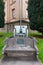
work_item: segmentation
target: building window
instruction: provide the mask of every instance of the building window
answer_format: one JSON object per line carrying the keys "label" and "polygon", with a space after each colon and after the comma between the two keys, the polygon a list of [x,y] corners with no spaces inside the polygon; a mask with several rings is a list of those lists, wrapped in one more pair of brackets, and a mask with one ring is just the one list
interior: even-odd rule
{"label": "building window", "polygon": [[26,4],[28,4],[28,1],[25,1]]}
{"label": "building window", "polygon": [[15,18],[15,9],[12,9],[12,18]]}
{"label": "building window", "polygon": [[13,0],[11,1],[14,3],[17,1]]}
{"label": "building window", "polygon": [[26,18],[28,18],[28,12],[26,8]]}
{"label": "building window", "polygon": [[13,25],[13,30],[14,28],[14,23]]}
{"label": "building window", "polygon": [[11,29],[11,25],[10,23],[10,27]]}

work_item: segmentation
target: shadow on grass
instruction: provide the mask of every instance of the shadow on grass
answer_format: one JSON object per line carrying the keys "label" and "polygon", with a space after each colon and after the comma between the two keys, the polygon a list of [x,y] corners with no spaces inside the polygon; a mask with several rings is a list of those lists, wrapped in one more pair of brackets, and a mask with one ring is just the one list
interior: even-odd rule
{"label": "shadow on grass", "polygon": [[0,38],[4,36],[5,35],[1,35],[0,33]]}
{"label": "shadow on grass", "polygon": [[42,35],[38,35],[36,34],[31,36],[38,38],[43,38],[43,36]]}

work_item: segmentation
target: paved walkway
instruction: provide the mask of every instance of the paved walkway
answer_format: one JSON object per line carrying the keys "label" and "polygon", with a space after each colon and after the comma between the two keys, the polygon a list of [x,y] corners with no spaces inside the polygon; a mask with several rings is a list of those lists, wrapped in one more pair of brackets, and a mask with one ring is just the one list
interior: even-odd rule
{"label": "paved walkway", "polygon": [[37,60],[30,59],[32,60],[29,59],[19,58],[9,58],[11,57],[7,58],[9,57],[5,57],[0,61],[0,65],[43,65]]}

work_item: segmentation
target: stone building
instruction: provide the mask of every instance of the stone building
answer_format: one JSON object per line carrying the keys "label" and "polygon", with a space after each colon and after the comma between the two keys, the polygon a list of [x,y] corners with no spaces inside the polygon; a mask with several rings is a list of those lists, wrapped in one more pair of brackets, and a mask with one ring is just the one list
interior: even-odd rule
{"label": "stone building", "polygon": [[4,28],[1,28],[0,31],[3,30],[1,31],[12,32],[14,29],[15,24],[16,25],[20,25],[20,19],[22,22],[21,24],[23,25],[27,25],[29,29],[29,22],[27,9],[28,5],[28,0],[4,0],[5,4],[5,10],[4,8],[5,14],[5,24]]}

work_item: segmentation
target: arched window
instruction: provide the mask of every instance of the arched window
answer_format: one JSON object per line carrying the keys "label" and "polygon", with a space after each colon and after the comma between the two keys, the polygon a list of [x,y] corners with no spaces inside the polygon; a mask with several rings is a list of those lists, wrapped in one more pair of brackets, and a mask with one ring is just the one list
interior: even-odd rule
{"label": "arched window", "polygon": [[16,8],[12,9],[12,18],[15,18],[15,9]]}
{"label": "arched window", "polygon": [[29,0],[25,1],[26,7],[26,18],[28,18],[28,10],[27,9],[28,5],[28,1]]}
{"label": "arched window", "polygon": [[28,18],[28,10],[26,8],[26,18]]}

